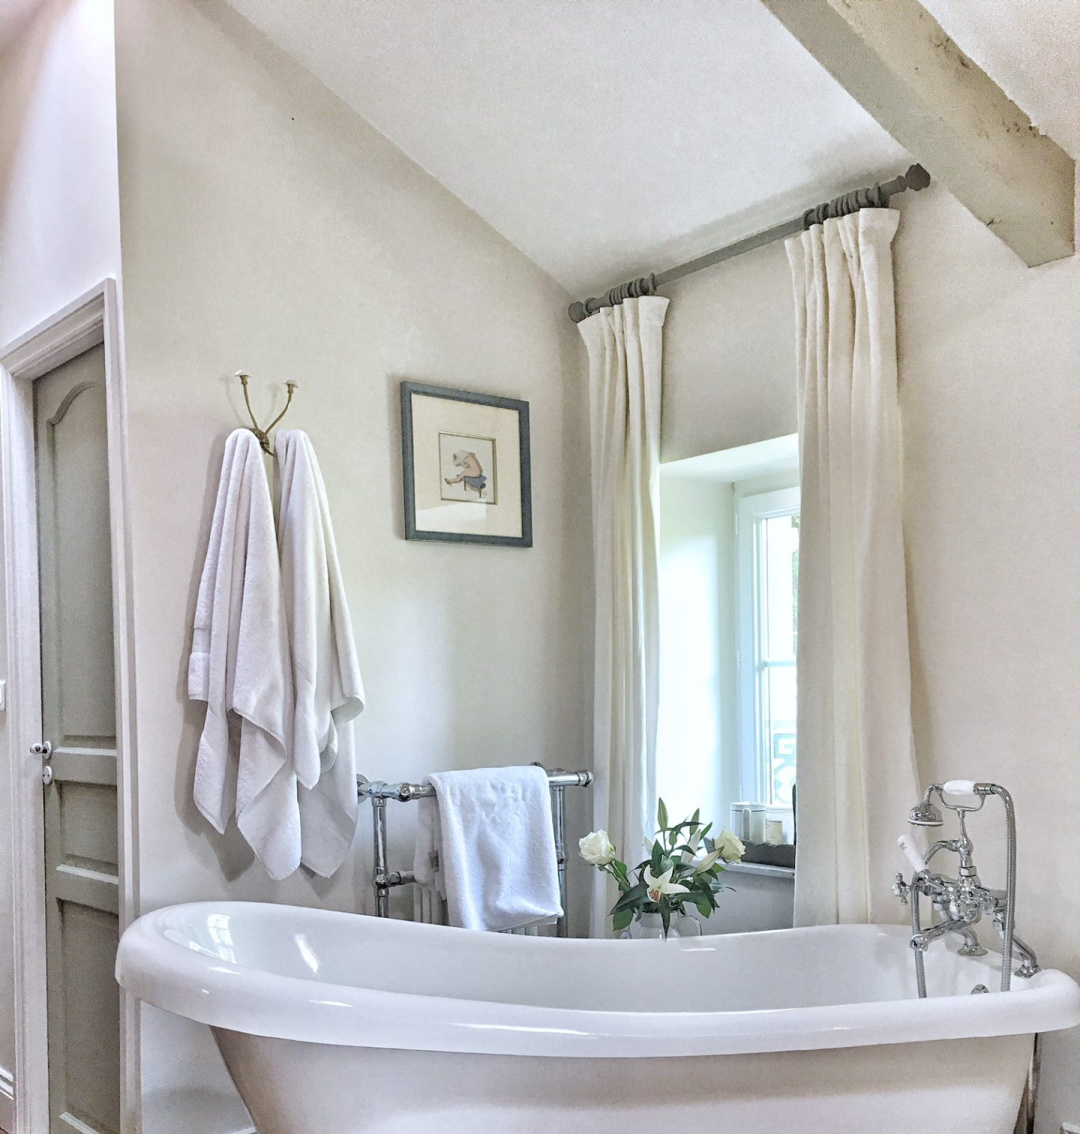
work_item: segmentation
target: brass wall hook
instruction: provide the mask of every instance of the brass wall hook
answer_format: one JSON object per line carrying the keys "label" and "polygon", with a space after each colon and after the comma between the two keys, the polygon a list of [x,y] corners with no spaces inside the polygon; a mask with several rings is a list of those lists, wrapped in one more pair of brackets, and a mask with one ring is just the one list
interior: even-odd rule
{"label": "brass wall hook", "polygon": [[286,405],[278,416],[264,429],[258,425],[251,407],[248,388],[248,380],[250,376],[246,372],[237,371],[235,375],[240,380],[243,390],[245,403],[251,422],[251,429],[258,439],[264,452],[272,455],[273,451],[270,441],[270,432],[283,418],[288,411],[298,384],[292,381],[286,381],[287,395]]}

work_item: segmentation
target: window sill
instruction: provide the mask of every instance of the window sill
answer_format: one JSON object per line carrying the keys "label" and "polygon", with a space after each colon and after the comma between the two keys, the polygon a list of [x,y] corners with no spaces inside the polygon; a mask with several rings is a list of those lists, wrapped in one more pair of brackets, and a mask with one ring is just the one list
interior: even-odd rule
{"label": "window sill", "polygon": [[793,881],[795,872],[794,868],[754,863],[740,863],[725,864],[725,873],[749,874]]}

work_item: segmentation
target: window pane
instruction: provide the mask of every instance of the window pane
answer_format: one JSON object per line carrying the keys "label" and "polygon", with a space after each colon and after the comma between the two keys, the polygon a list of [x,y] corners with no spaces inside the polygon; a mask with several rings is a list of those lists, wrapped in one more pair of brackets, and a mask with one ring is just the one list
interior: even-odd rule
{"label": "window pane", "polygon": [[770,805],[791,806],[796,764],[796,667],[790,664],[766,665],[763,676],[763,737],[767,786]]}
{"label": "window pane", "polygon": [[795,661],[797,579],[799,538],[798,515],[787,515],[768,518],[761,522],[763,612],[764,622],[762,635],[763,661]]}

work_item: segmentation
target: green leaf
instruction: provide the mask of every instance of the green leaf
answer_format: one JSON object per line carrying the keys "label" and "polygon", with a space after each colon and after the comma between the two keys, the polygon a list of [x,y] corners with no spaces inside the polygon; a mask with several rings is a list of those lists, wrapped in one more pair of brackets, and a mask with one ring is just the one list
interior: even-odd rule
{"label": "green leaf", "polygon": [[624,909],[613,914],[612,919],[613,928],[616,932],[620,932],[629,926],[633,920],[634,914],[632,909]]}
{"label": "green leaf", "polygon": [[695,898],[695,904],[699,912],[706,918],[710,915],[715,906],[711,900],[711,896],[700,895]]}
{"label": "green leaf", "polygon": [[626,909],[630,909],[646,900],[647,896],[647,889],[644,883],[638,883],[622,894],[610,911],[614,913]]}
{"label": "green leaf", "polygon": [[667,808],[662,798],[659,798],[657,814],[658,827],[662,830],[666,829],[668,825],[668,815]]}

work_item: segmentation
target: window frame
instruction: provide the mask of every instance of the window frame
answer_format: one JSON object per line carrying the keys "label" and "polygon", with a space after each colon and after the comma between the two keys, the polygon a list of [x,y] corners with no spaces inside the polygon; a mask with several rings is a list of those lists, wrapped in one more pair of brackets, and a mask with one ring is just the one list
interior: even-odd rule
{"label": "window frame", "polygon": [[737,644],[736,655],[738,737],[738,775],[741,800],[764,803],[773,811],[791,811],[791,806],[771,803],[768,781],[768,762],[762,747],[763,725],[762,682],[759,676],[762,664],[761,617],[762,571],[761,523],[765,520],[799,513],[801,509],[801,489],[799,485],[769,491],[752,493],[737,498],[735,527]]}

